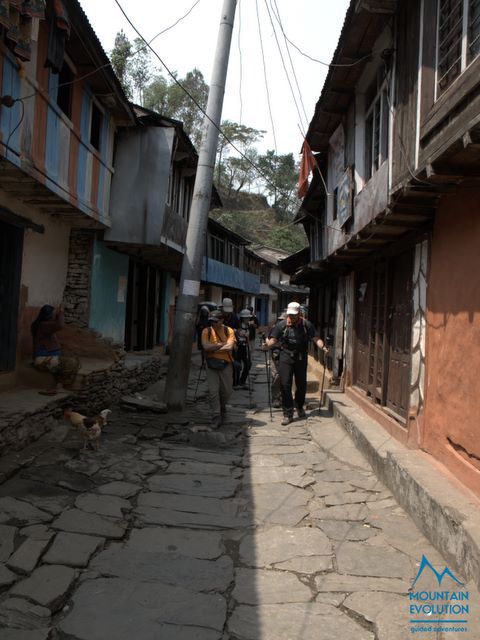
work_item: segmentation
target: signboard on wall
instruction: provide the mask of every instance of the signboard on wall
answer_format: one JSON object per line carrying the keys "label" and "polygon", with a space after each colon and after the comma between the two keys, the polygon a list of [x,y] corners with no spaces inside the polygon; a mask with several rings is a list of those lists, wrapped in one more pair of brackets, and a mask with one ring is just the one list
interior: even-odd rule
{"label": "signboard on wall", "polygon": [[343,227],[348,220],[352,217],[352,172],[351,167],[347,167],[340,180],[337,187],[337,218],[340,226]]}

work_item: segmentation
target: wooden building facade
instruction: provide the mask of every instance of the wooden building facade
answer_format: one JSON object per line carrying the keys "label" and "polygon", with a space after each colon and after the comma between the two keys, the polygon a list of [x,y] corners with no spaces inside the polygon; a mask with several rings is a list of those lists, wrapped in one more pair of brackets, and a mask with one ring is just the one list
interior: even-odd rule
{"label": "wooden building facade", "polygon": [[[48,2],[5,3],[0,41],[0,83],[2,94],[0,113],[0,331],[0,388],[16,383],[22,356],[31,357],[30,323],[42,305],[63,303],[72,309],[76,303],[65,300],[71,256],[71,240],[74,229],[102,230],[110,225],[109,202],[115,131],[119,125],[134,124],[134,115],[104,52],[77,0]],[[9,37],[19,13],[24,29],[20,42]]]}
{"label": "wooden building facade", "polygon": [[420,447],[440,460],[470,487],[480,494],[480,452],[476,435],[476,399],[480,390],[474,370],[480,359],[480,284],[478,273],[480,230],[480,143],[480,1],[394,0],[386,2],[352,2],[307,136],[326,184],[316,171],[297,217],[310,239],[310,255],[295,270],[296,281],[311,286],[310,317],[332,332],[333,367],[343,380],[348,392],[396,437],[411,447]]}

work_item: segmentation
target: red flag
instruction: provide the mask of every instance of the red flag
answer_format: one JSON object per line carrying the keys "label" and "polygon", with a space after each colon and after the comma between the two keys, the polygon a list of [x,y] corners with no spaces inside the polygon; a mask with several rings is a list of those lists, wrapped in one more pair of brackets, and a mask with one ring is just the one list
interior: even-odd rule
{"label": "red flag", "polygon": [[298,197],[303,198],[306,194],[308,190],[308,179],[311,171],[312,173],[316,166],[316,160],[307,141],[304,140],[302,148],[302,159],[300,169],[298,185]]}

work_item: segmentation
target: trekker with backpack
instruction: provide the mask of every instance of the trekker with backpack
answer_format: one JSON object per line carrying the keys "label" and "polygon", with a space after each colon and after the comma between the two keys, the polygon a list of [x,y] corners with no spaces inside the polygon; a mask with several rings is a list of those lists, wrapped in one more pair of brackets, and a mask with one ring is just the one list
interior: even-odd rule
{"label": "trekker with backpack", "polygon": [[234,330],[224,325],[224,315],[223,311],[215,310],[210,315],[211,326],[204,329],[202,333],[202,346],[204,351],[207,368],[207,380],[212,418],[211,427],[216,430],[222,423],[226,414],[226,405],[232,393],[232,364],[233,360],[232,351],[236,342]]}
{"label": "trekker with backpack", "polygon": [[288,425],[293,421],[294,403],[292,392],[292,386],[294,377],[296,386],[295,403],[298,417],[305,418],[306,414],[303,406],[305,401],[307,380],[308,346],[310,341],[314,340],[318,348],[326,350],[322,339],[317,336],[314,325],[300,315],[300,303],[293,302],[288,305],[286,312],[286,319],[276,324],[270,332],[270,336],[265,343],[265,348],[279,348],[280,352],[277,365],[281,383],[282,405],[284,417],[281,424]]}
{"label": "trekker with backpack", "polygon": [[248,308],[246,308],[241,310],[239,317],[241,325],[239,329],[235,331],[235,335],[237,343],[237,349],[234,357],[239,365],[237,372],[234,371],[234,378],[233,389],[249,389],[247,382],[248,375],[252,364],[251,359],[249,340],[249,321],[251,317],[251,314]]}

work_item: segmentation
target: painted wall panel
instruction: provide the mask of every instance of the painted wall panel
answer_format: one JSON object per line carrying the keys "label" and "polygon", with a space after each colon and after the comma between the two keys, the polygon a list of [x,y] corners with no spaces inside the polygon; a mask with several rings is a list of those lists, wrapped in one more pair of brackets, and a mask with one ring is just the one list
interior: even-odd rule
{"label": "painted wall panel", "polygon": [[[48,175],[54,182],[58,181],[59,165],[60,124],[59,118],[54,108],[50,104],[47,113],[46,147],[45,165]],[[58,87],[58,75],[54,74],[50,74],[49,81],[49,94],[52,102],[56,102]]]}
{"label": "painted wall panel", "polygon": [[260,277],[254,274],[249,273],[227,264],[211,259],[204,257],[203,261],[201,278],[203,282],[213,283],[238,289],[247,293],[256,294],[260,293]]}
{"label": "painted wall panel", "polygon": [[160,245],[162,228],[168,193],[168,182],[174,134],[174,128],[147,127],[149,128],[123,132],[119,135],[115,161],[116,170],[112,180],[110,214],[112,221],[112,228],[106,232],[105,238],[110,241],[123,242],[134,244]]}
{"label": "painted wall panel", "polygon": [[63,120],[59,120],[59,139],[58,160],[59,164],[58,169],[58,180],[60,185],[67,191],[69,187],[68,179],[69,173],[70,149],[70,129]]}
{"label": "painted wall panel", "polygon": [[57,222],[53,222],[47,216],[43,216],[42,223],[45,228],[45,234],[40,234],[30,230],[25,230],[22,275],[21,283],[26,289],[27,296],[26,305],[30,307],[39,307],[45,304],[57,305],[62,301],[66,280],[69,244],[70,226]]}
{"label": "painted wall panel", "polygon": [[87,165],[89,153],[85,144],[89,134],[91,99],[88,93],[85,90],[82,100],[82,106],[80,124],[80,133],[81,139],[79,147],[77,177],[77,191],[79,198],[85,201],[87,192]]}
{"label": "painted wall panel", "polygon": [[[22,106],[19,102],[14,104],[12,108],[2,107],[0,113],[0,128],[3,141],[8,142],[8,145],[18,153],[20,152],[20,126],[11,136],[10,134],[20,121],[22,116]],[[21,96],[21,82],[15,65],[9,57],[5,57],[4,63],[2,87],[3,95],[9,95],[16,97]],[[8,153],[7,158],[18,165],[19,161],[18,157],[13,153]]]}
{"label": "painted wall panel", "polygon": [[116,343],[124,343],[128,271],[129,257],[115,252],[107,248],[102,241],[95,240],[92,272],[90,316],[90,327],[99,332],[105,337],[111,338]]}

